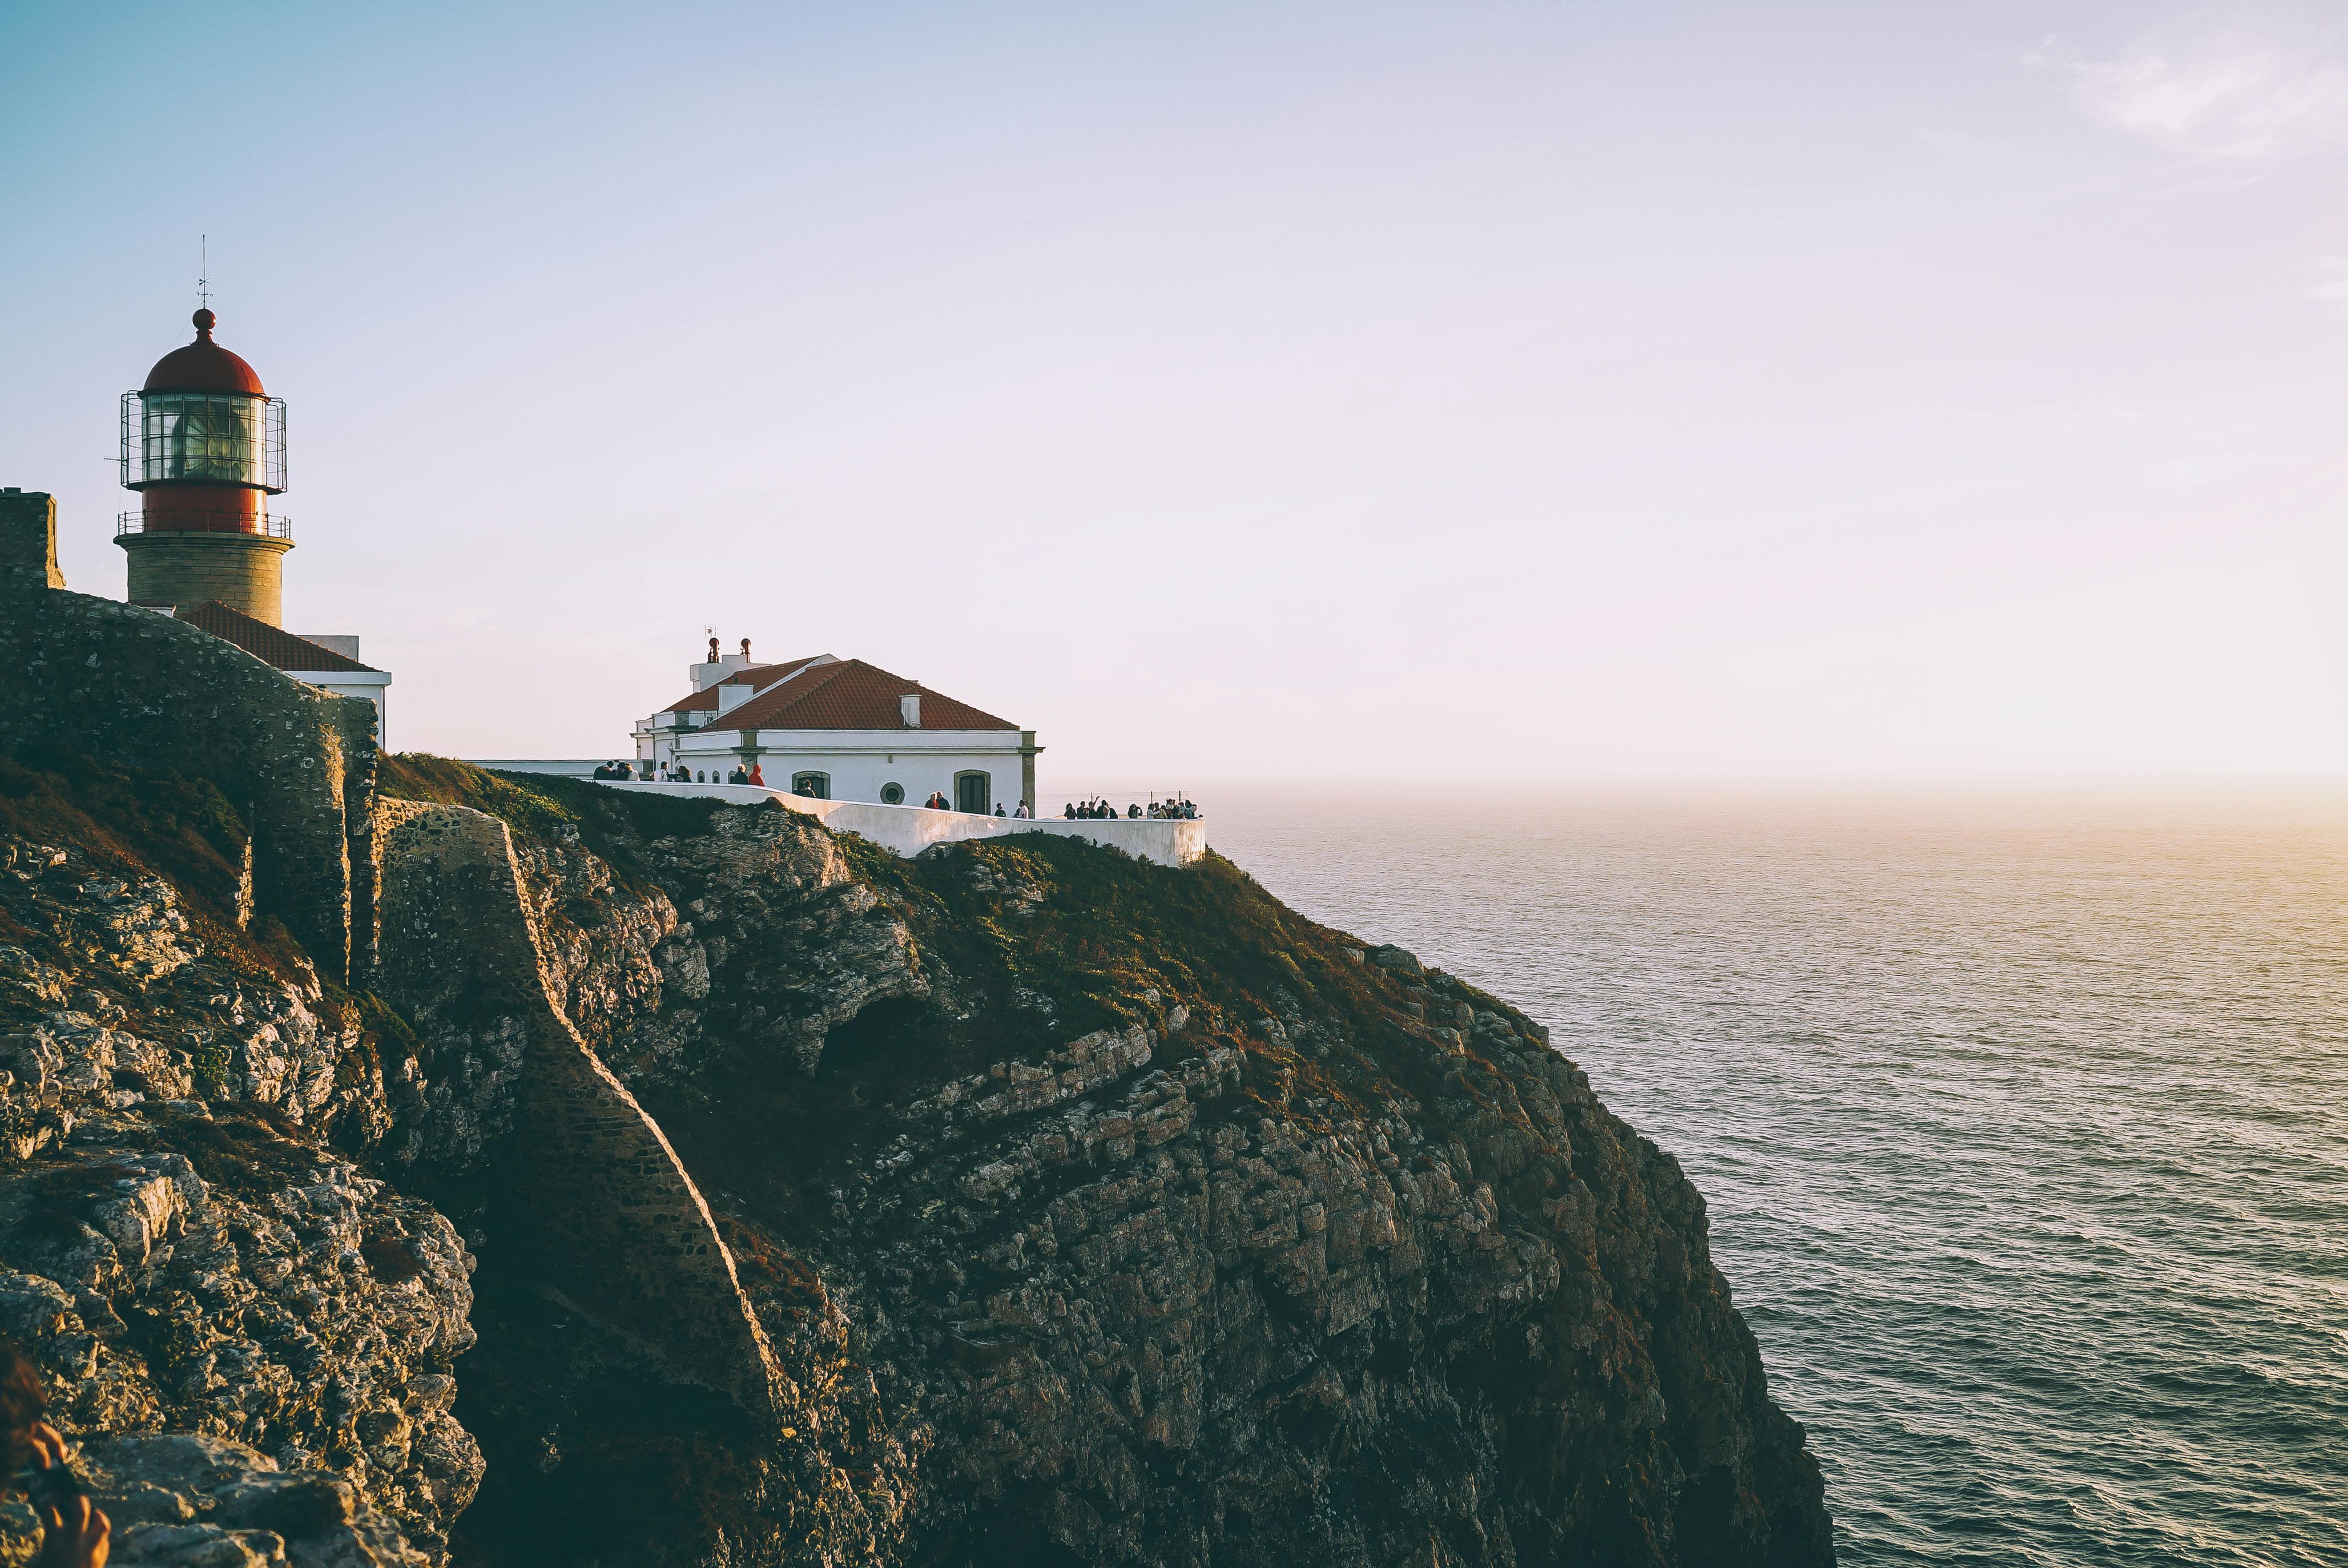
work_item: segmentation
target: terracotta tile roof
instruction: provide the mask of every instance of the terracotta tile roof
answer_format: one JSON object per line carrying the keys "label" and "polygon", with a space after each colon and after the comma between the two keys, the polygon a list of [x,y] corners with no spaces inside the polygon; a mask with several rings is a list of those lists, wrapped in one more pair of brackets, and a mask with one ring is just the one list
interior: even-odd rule
{"label": "terracotta tile roof", "polygon": [[[695,692],[659,711],[665,713],[715,711],[718,702],[717,685],[733,683],[721,682]],[[752,670],[743,672],[746,676],[759,672]]]}
{"label": "terracotta tile roof", "polygon": [[176,617],[237,646],[282,670],[311,672],[381,673],[369,665],[270,624],[213,600],[175,609]]}
{"label": "terracotta tile roof", "polygon": [[660,711],[665,713],[716,711],[718,704],[717,686],[725,685],[750,684],[756,686],[779,679],[808,663],[831,658],[829,655],[817,655],[799,659],[745,666],[707,687],[689,695]]}
{"label": "terracotta tile roof", "polygon": [[903,730],[900,698],[906,694],[920,693],[922,730],[1013,730],[1018,726],[855,658],[819,664],[765,691],[705,727],[711,729],[800,729]]}

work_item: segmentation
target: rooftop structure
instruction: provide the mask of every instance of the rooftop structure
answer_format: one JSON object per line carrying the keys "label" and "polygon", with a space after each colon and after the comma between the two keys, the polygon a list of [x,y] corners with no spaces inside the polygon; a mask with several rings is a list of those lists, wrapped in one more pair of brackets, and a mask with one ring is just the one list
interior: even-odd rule
{"label": "rooftop structure", "polygon": [[701,781],[723,784],[733,771],[756,768],[778,788],[814,799],[918,805],[941,796],[956,810],[976,814],[1010,813],[1022,802],[1034,813],[1035,737],[1014,723],[864,661],[825,654],[762,665],[752,658],[747,638],[738,655],[721,655],[713,637],[707,660],[687,670],[695,689],[634,727],[635,759],[661,768],[684,767]]}

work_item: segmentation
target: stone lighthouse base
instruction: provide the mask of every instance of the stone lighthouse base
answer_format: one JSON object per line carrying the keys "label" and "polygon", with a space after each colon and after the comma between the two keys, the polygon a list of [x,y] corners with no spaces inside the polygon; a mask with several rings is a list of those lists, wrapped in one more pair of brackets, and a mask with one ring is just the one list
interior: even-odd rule
{"label": "stone lighthouse base", "polygon": [[283,555],[293,547],[292,541],[241,532],[150,532],[120,534],[117,540],[129,557],[128,601],[141,604],[194,605],[213,599],[273,626],[282,626]]}

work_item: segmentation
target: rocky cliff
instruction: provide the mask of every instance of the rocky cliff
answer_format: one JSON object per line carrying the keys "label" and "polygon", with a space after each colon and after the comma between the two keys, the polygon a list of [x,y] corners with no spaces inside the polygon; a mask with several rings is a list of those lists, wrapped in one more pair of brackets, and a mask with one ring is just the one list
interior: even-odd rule
{"label": "rocky cliff", "polygon": [[[476,882],[385,867],[382,968],[341,985],[250,905],[250,833],[217,789],[165,777],[15,769],[0,779],[1,1318],[46,1365],[127,1531],[125,1561],[537,1563],[1817,1563],[1832,1560],[1818,1478],[1707,1254],[1703,1202],[1672,1161],[1609,1114],[1535,1022],[1460,981],[1299,918],[1224,861],[1168,871],[1068,841],[997,841],[898,861],[782,810],[714,807],[388,758],[379,787],[470,826]],[[607,1171],[550,1162],[532,1137],[538,1063],[559,1059],[626,1140]],[[516,909],[522,947],[482,967],[492,893]],[[644,1202],[674,1221],[599,1231],[575,1211]],[[685,1285],[646,1294],[664,1244]]]}
{"label": "rocky cliff", "polygon": [[[90,1442],[83,1466],[118,1523],[117,1562],[240,1566],[283,1559],[340,1564],[432,1562],[484,1471],[478,1446],[452,1414],[455,1359],[472,1345],[470,1255],[446,1217],[377,1175],[370,1154],[394,1122],[380,1068],[379,1028],[397,1026],[321,975],[282,925],[250,921],[251,833],[240,816],[211,786],[163,775],[129,776],[69,763],[64,775],[0,762],[0,1322],[47,1370],[61,1426]],[[0,1560],[27,1560],[29,1515],[18,1502],[0,1517]]]}

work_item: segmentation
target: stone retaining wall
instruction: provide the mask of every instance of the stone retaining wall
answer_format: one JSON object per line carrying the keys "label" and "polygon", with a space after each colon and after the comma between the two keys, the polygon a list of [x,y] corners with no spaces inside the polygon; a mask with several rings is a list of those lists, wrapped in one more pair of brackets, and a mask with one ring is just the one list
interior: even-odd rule
{"label": "stone retaining wall", "polygon": [[533,1247],[549,1267],[551,1283],[595,1319],[634,1338],[678,1378],[731,1396],[762,1423],[778,1419],[781,1376],[705,1201],[659,1127],[581,1038],[552,996],[505,823],[467,808],[386,799],[376,806],[381,928],[378,975],[383,994],[414,1016],[422,1034],[448,1031],[477,1038],[522,1035],[511,1165],[524,1187],[510,1194],[531,1217]]}
{"label": "stone retaining wall", "polygon": [[252,827],[255,908],[283,919],[322,969],[339,980],[351,973],[353,917],[370,926],[366,881],[353,868],[366,863],[372,820],[362,805],[374,791],[376,717],[373,704],[322,694],[232,645],[167,614],[67,591],[55,561],[55,500],[39,492],[0,492],[0,750],[72,750],[208,779],[237,803]]}

